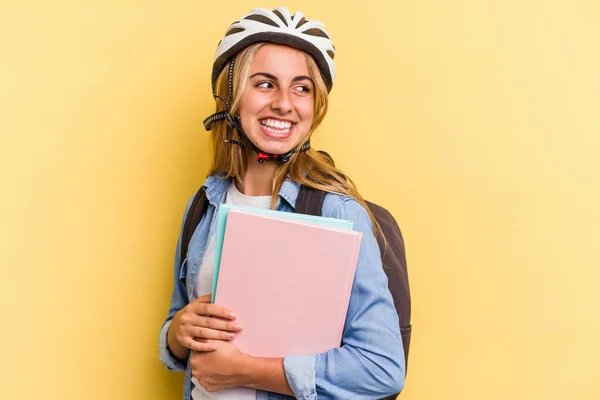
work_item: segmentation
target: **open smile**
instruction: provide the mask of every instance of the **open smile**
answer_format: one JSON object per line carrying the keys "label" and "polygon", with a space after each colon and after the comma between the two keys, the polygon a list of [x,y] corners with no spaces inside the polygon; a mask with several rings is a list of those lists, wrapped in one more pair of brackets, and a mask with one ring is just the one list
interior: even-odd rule
{"label": "open smile", "polygon": [[267,136],[273,138],[280,139],[284,139],[290,136],[294,129],[296,123],[291,121],[270,118],[266,118],[259,121],[262,132]]}

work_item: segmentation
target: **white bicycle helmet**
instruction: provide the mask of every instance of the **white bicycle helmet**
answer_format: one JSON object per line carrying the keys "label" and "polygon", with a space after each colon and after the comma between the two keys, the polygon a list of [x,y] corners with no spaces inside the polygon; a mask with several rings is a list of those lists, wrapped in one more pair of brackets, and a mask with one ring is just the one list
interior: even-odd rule
{"label": "white bicycle helmet", "polygon": [[335,77],[335,48],[321,21],[308,21],[300,11],[291,15],[286,7],[277,7],[273,11],[263,8],[257,8],[234,23],[226,30],[224,38],[220,41],[216,50],[212,74],[212,84],[214,88],[219,75],[231,58],[247,46],[260,42],[266,42],[290,46],[306,52],[314,58],[324,78],[328,91],[331,91]]}

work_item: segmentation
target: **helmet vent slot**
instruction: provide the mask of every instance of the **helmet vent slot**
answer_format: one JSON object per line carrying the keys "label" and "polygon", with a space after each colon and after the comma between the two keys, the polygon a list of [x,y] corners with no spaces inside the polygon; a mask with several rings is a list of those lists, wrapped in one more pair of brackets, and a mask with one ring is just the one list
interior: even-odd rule
{"label": "helmet vent slot", "polygon": [[311,28],[303,32],[302,33],[313,36],[321,37],[329,39],[329,36],[324,32],[320,29],[315,28]]}
{"label": "helmet vent slot", "polygon": [[276,27],[278,27],[278,26],[275,22],[268,18],[264,16],[260,15],[249,15],[244,18],[244,19],[248,20],[252,20],[266,24]]}
{"label": "helmet vent slot", "polygon": [[283,23],[287,26],[289,26],[287,22],[281,13],[277,10],[273,10],[273,13],[279,17]]}
{"label": "helmet vent slot", "polygon": [[245,31],[245,29],[243,28],[233,28],[227,32],[225,36],[228,36],[237,33]]}

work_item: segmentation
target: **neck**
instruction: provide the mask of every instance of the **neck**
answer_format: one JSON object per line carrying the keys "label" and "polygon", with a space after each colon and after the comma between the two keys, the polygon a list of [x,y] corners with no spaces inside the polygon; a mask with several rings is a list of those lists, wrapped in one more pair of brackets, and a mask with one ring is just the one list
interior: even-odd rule
{"label": "neck", "polygon": [[247,153],[248,165],[244,177],[243,187],[239,181],[236,181],[236,186],[241,193],[250,196],[261,196],[272,195],[273,185],[276,170],[278,165],[277,162],[272,161],[268,161],[262,164],[256,161],[256,153],[249,151]]}

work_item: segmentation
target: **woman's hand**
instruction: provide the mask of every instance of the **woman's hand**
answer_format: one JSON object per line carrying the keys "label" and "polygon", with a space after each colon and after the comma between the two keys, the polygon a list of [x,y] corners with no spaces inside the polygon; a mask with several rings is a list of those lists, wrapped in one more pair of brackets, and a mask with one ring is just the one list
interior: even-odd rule
{"label": "woman's hand", "polygon": [[244,386],[247,384],[244,373],[244,365],[247,365],[249,356],[244,354],[233,344],[228,342],[207,340],[200,340],[207,345],[211,344],[217,347],[216,351],[208,352],[199,352],[193,351],[190,360],[192,376],[198,379],[200,383],[208,392],[212,392],[235,387]]}
{"label": "woman's hand", "polygon": [[[190,350],[204,352],[209,351],[213,351],[217,348],[214,343],[204,342],[200,341],[204,339],[230,340],[235,337],[235,332],[239,332],[242,328],[242,326],[232,321],[237,317],[229,309],[210,303],[211,294],[209,294],[198,298],[193,301],[176,313],[171,324],[172,332],[170,333],[180,345]],[[199,341],[194,339],[202,339]]]}

